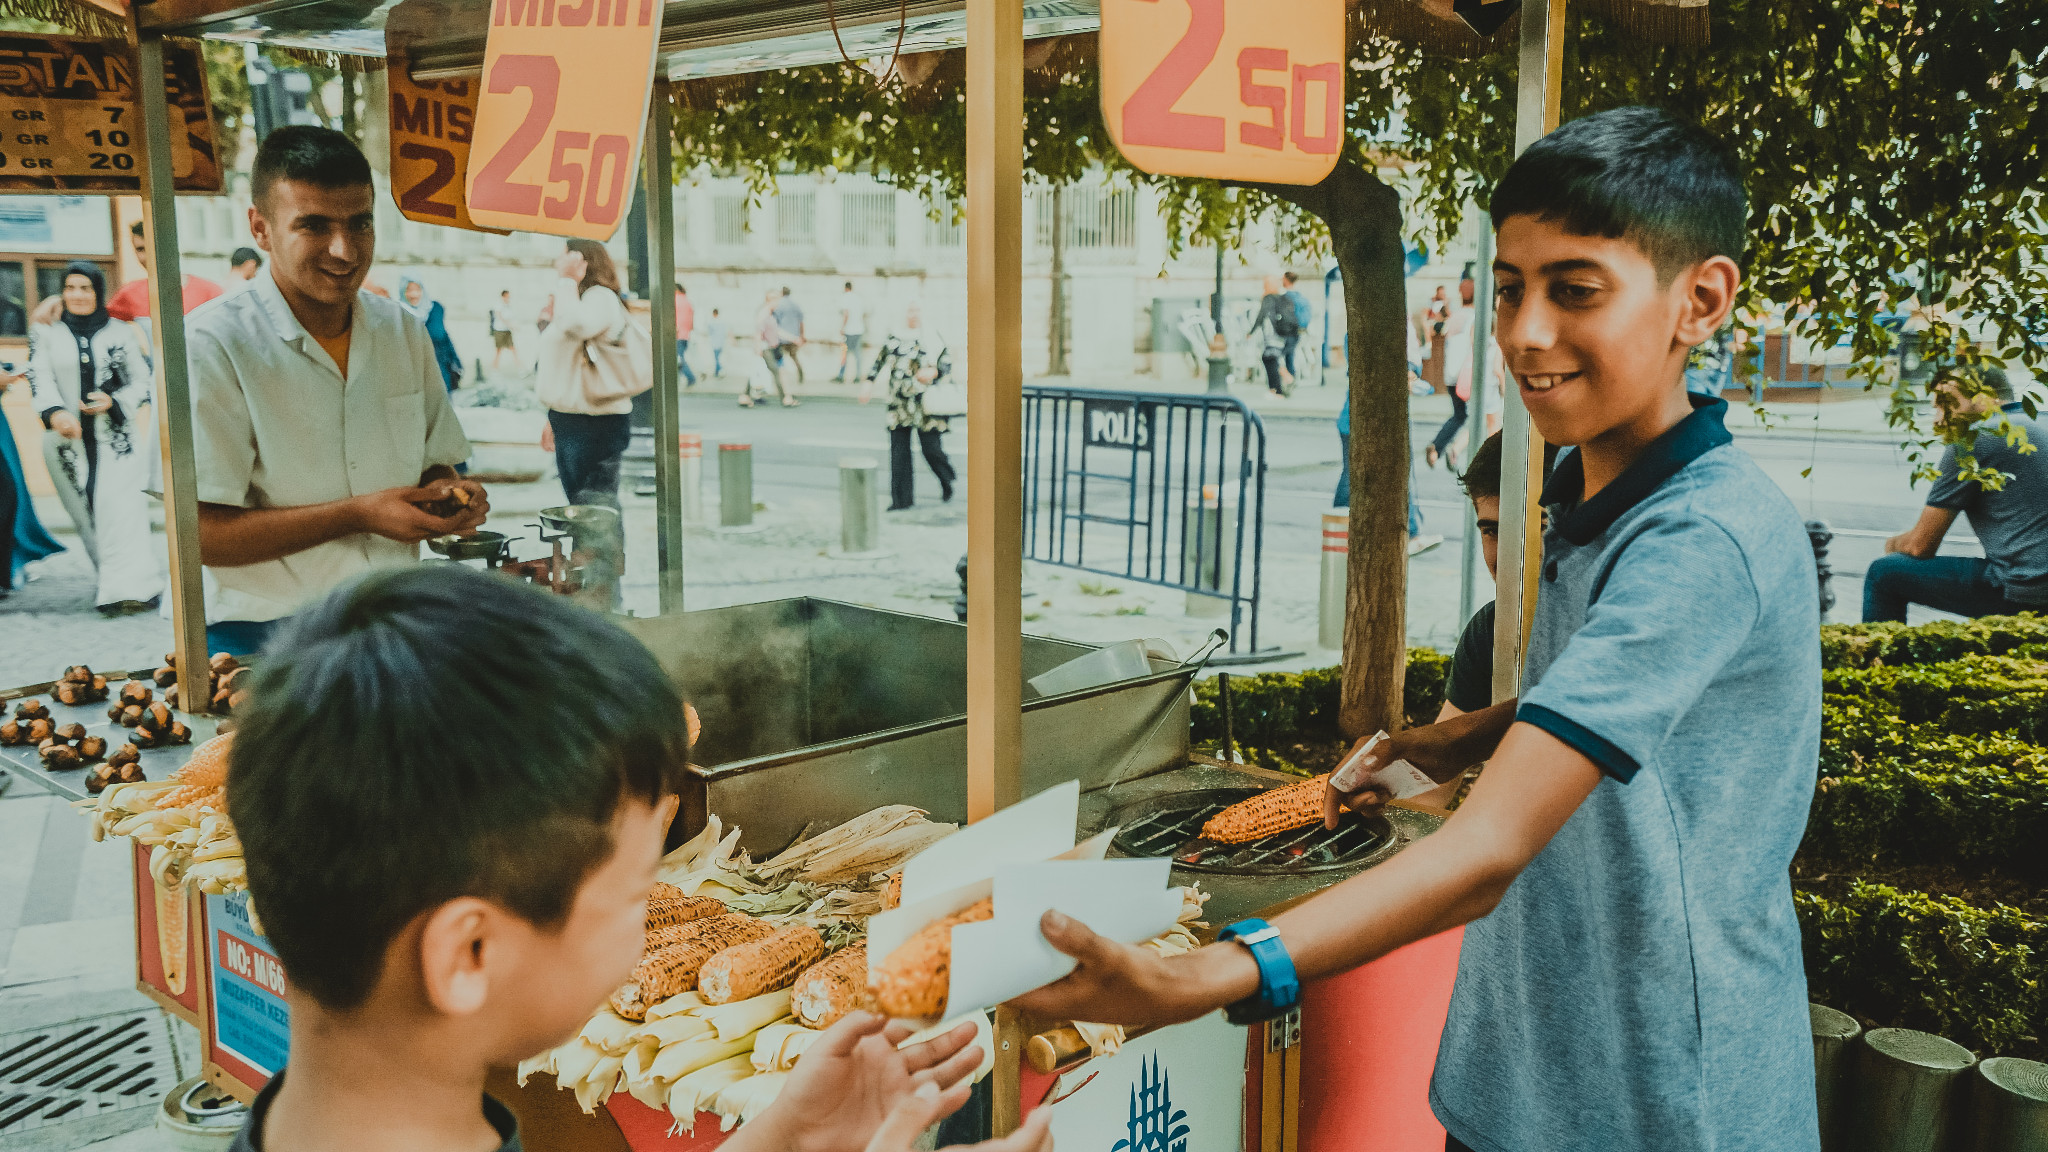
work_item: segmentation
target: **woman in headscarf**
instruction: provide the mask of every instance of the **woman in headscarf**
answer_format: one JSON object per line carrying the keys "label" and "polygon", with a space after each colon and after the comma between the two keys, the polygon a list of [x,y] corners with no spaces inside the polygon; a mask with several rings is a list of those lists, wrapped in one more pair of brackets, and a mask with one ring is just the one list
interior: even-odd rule
{"label": "woman in headscarf", "polygon": [[399,301],[404,308],[423,322],[430,337],[438,366],[443,377],[445,388],[451,392],[456,388],[462,373],[462,362],[445,327],[445,310],[441,303],[433,300],[427,294],[422,281],[408,276],[401,279]]}
{"label": "woman in headscarf", "polygon": [[96,264],[79,260],[66,267],[62,293],[63,309],[54,323],[35,325],[30,332],[30,380],[34,405],[46,428],[45,455],[54,482],[98,571],[97,606],[109,615],[155,608],[164,587],[164,557],[152,538],[148,488],[156,442],[152,378],[137,329],[107,315],[104,275]]}
{"label": "woman in headscarf", "polygon": [[[14,436],[0,418],[0,599],[10,594],[19,582],[22,570],[28,564],[63,550],[62,545],[50,537],[39,521],[26,482]],[[25,378],[9,369],[0,369],[0,395]]]}

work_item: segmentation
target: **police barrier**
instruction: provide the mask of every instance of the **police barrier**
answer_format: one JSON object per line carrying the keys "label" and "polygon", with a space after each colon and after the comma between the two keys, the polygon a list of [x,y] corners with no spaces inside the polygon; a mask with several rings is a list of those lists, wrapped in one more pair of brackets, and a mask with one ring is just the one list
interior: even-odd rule
{"label": "police barrier", "polygon": [[1189,615],[1229,615],[1232,652],[1257,653],[1267,438],[1259,416],[1234,397],[1028,386],[1024,390],[1024,554],[1027,559],[1186,591]]}

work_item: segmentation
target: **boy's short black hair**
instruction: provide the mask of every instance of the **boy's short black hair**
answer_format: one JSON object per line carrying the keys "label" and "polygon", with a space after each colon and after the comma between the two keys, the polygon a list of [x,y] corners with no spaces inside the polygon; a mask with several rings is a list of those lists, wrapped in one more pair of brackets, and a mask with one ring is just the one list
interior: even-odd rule
{"label": "boy's short black hair", "polygon": [[432,564],[368,573],[298,614],[266,648],[231,747],[227,804],[246,857],[251,896],[289,980],[333,1011],[359,1006],[380,977],[389,942],[419,914],[459,896],[483,898],[545,929],[561,925],[587,875],[611,857],[613,815],[628,797],[653,802],[679,788],[689,750],[682,700],[649,651],[615,624],[569,601],[453,564]]}
{"label": "boy's short black hair", "polygon": [[1637,106],[1609,110],[1566,123],[1540,140],[1515,160],[1493,193],[1489,215],[1496,230],[1511,216],[1526,215],[1559,222],[1570,234],[1632,240],[1649,257],[1666,284],[1680,270],[1720,254],[1743,266],[1747,223],[1746,197],[1732,152],[1722,141],[1701,127],[1656,108]]}
{"label": "boy's short black hair", "polygon": [[1502,434],[1497,430],[1486,438],[1458,479],[1468,499],[1499,498],[1501,491],[1502,465]]}
{"label": "boy's short black hair", "polygon": [[236,248],[230,256],[230,267],[237,267],[254,260],[260,267],[263,258],[256,249],[244,246]]}
{"label": "boy's short black hair", "polygon": [[276,128],[263,140],[254,161],[251,179],[251,196],[259,209],[265,207],[270,189],[280,180],[295,180],[329,190],[372,184],[371,168],[364,154],[346,135],[336,130],[310,125],[288,125]]}

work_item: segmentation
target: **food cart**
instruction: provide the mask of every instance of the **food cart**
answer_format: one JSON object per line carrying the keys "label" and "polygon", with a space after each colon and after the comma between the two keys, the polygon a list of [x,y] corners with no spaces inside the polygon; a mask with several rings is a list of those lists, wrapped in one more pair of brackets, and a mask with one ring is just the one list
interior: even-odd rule
{"label": "food cart", "polygon": [[[1196,761],[1187,754],[1186,687],[1195,666],[1155,663],[1153,675],[1027,703],[1023,678],[1082,650],[1022,636],[1020,584],[1022,55],[1025,39],[1095,28],[1093,6],[1067,3],[847,3],[835,14],[755,0],[715,6],[678,2],[662,6],[641,172],[648,189],[651,295],[665,300],[674,283],[667,86],[678,79],[826,62],[850,54],[966,46],[968,61],[968,200],[970,442],[968,616],[965,626],[906,617],[860,620],[860,610],[813,600],[684,613],[680,467],[670,453],[656,453],[661,617],[632,624],[703,707],[712,738],[679,824],[686,835],[715,817],[741,829],[745,849],[770,855],[816,821],[830,825],[881,803],[915,804],[942,820],[979,820],[1059,779],[1083,782],[1082,832],[1117,827],[1115,853],[1153,855],[1227,803],[1287,779],[1240,765]],[[1303,1100],[1303,1085],[1356,1074],[1389,1045],[1351,1045],[1361,1002],[1400,1000],[1432,1050],[1448,989],[1442,960],[1456,936],[1427,942],[1310,993],[1304,1013],[1245,1034],[1211,1019],[1131,1038],[1125,1052],[1093,1061],[1069,1025],[996,1013],[992,1127],[1006,1131],[1036,1104],[1058,1099],[1105,1125],[1101,1139],[1166,1121],[1196,1098],[1208,1110],[1194,1148],[1344,1148],[1358,1139]],[[137,848],[138,982],[168,1009],[204,1029],[208,1078],[246,1099],[283,1058],[282,977],[245,905],[233,892],[165,898]],[[210,36],[385,59],[388,30],[406,28],[403,85],[443,84],[479,73],[490,27],[491,0],[425,0],[341,5],[328,0],[160,0],[137,10],[130,32],[142,76],[163,70],[169,37]],[[146,234],[152,249],[155,359],[163,366],[164,486],[171,553],[177,664],[205,666],[192,435],[179,282],[169,99],[146,86],[141,96]],[[1435,827],[1441,815],[1399,807],[1331,835],[1308,829],[1276,850],[1263,846],[1175,870],[1175,882],[1199,881],[1211,895],[1210,924],[1276,911],[1385,858]],[[709,703],[710,675],[679,661],[691,638],[750,613],[802,633],[815,665],[728,712]],[[566,1093],[506,1088],[534,1147],[676,1147],[679,1141],[622,1096],[594,1121],[573,1110]],[[817,672],[854,651],[873,669],[876,646],[908,645],[923,659],[934,647],[917,633],[944,633],[943,692],[923,697],[900,690],[862,698],[865,720],[847,718],[844,698],[817,692]],[[656,356],[655,443],[678,436],[675,366]],[[83,799],[80,783],[9,749],[7,767],[53,791]],[[143,753],[150,778],[177,768],[191,750],[181,745]],[[1428,1060],[1405,1053],[1413,1108],[1420,1107]],[[1168,1062],[1197,1061],[1169,1101]],[[671,317],[652,309],[653,346],[667,347]],[[203,698],[192,701],[194,739],[212,734]],[[716,742],[743,730],[754,744],[721,752]],[[809,809],[791,811],[792,782],[801,782]],[[1383,977],[1400,991],[1384,999],[1366,986]],[[763,714],[764,699],[795,709],[779,719]],[[7,698],[49,691],[30,684]]]}

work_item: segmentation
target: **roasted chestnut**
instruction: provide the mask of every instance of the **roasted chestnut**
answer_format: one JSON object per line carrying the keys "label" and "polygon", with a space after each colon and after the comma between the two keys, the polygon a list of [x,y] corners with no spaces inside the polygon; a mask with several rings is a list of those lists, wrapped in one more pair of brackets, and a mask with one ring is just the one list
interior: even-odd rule
{"label": "roasted chestnut", "polygon": [[86,728],[81,724],[75,722],[56,727],[53,734],[68,742],[76,741],[86,735]]}
{"label": "roasted chestnut", "polygon": [[131,680],[122,690],[119,698],[126,704],[148,704],[153,698],[153,692],[149,686],[139,681]]}
{"label": "roasted chestnut", "polygon": [[214,654],[211,658],[209,666],[212,672],[219,674],[224,674],[241,666],[238,661],[233,655],[224,652]]}
{"label": "roasted chestnut", "polygon": [[77,747],[82,757],[88,760],[98,760],[105,756],[107,744],[105,738],[97,735],[87,735],[78,740]]}
{"label": "roasted chestnut", "polygon": [[47,706],[38,699],[31,698],[17,704],[14,715],[17,720],[31,721],[41,719],[47,719],[50,714]]}
{"label": "roasted chestnut", "polygon": [[109,763],[116,766],[139,762],[139,748],[134,742],[123,742],[125,743],[108,758]]}
{"label": "roasted chestnut", "polygon": [[78,751],[67,744],[58,743],[43,753],[44,763],[49,770],[61,770],[77,768],[83,765],[83,760]]}
{"label": "roasted chestnut", "polygon": [[167,688],[176,683],[177,677],[177,670],[169,665],[157,668],[153,674],[154,683],[160,688]]}
{"label": "roasted chestnut", "polygon": [[142,706],[138,704],[129,704],[120,709],[116,718],[120,724],[126,727],[134,728],[140,724],[144,714]]}
{"label": "roasted chestnut", "polygon": [[48,719],[37,719],[30,722],[28,728],[28,742],[38,744],[54,737],[55,731],[54,727]]}
{"label": "roasted chestnut", "polygon": [[86,684],[90,683],[94,674],[88,666],[80,664],[71,666],[66,669],[62,679],[67,682]]}
{"label": "roasted chestnut", "polygon": [[91,794],[101,793],[110,784],[116,781],[118,769],[110,764],[103,764],[95,767],[87,776],[84,781],[87,791]]}
{"label": "roasted chestnut", "polygon": [[189,726],[180,721],[172,721],[165,733],[165,737],[168,743],[175,744],[181,744],[190,743],[192,736],[192,732]]}
{"label": "roasted chestnut", "polygon": [[77,705],[87,702],[86,698],[89,694],[89,689],[82,685],[70,682],[66,682],[56,686],[53,693],[60,703],[67,705]]}
{"label": "roasted chestnut", "polygon": [[164,702],[156,702],[148,705],[142,722],[145,726],[159,730],[166,728],[172,721],[172,714],[170,709]]}
{"label": "roasted chestnut", "polygon": [[136,783],[145,781],[146,777],[138,762],[131,761],[120,765],[115,769],[118,780],[125,783]]}
{"label": "roasted chestnut", "polygon": [[8,720],[0,723],[0,744],[15,745],[25,743],[27,735],[26,727],[23,723],[13,720]]}
{"label": "roasted chestnut", "polygon": [[100,694],[103,697],[108,688],[108,681],[105,675],[96,674],[91,678],[90,685],[93,691]]}

